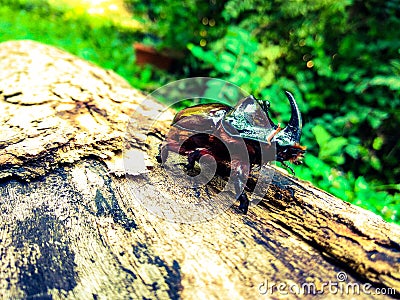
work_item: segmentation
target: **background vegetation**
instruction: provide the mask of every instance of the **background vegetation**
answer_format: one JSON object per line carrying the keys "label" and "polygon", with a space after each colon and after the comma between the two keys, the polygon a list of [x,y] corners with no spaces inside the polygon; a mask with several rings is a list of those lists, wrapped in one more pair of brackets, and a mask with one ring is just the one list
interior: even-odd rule
{"label": "background vegetation", "polygon": [[[382,215],[386,220],[400,223],[400,146],[398,129],[400,125],[400,14],[400,1],[354,0],[263,1],[259,0],[198,1],[190,0],[180,3],[175,1],[131,0],[125,2],[142,27],[131,28],[107,18],[90,16],[78,8],[51,5],[43,0],[0,0],[0,40],[31,39],[58,46],[106,68],[112,69],[124,77],[134,86],[143,90],[150,91],[172,80],[190,76],[211,76],[229,80],[261,98],[270,100],[273,112],[277,120],[284,123],[289,119],[289,108],[282,92],[288,90],[294,93],[304,117],[303,142],[308,148],[304,166],[296,166],[296,175],[307,180],[345,200],[356,204]],[[136,67],[132,43],[139,40],[153,45],[158,49],[172,48],[183,52],[185,58],[176,64],[173,72],[164,72],[151,67]]]}

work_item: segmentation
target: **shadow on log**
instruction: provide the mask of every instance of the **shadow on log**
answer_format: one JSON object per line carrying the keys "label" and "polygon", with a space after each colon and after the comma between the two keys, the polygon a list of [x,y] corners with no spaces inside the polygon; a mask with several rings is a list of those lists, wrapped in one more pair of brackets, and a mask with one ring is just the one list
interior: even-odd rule
{"label": "shadow on log", "polygon": [[[86,299],[90,298],[137,299],[193,299],[206,298],[228,299],[289,298],[312,297],[315,292],[332,299],[340,295],[362,298],[382,298],[379,291],[394,295],[394,291],[400,292],[400,231],[397,225],[387,223],[374,214],[340,200],[271,166],[274,175],[264,198],[259,205],[251,207],[247,215],[239,214],[235,205],[209,220],[192,224],[170,222],[156,215],[164,210],[165,197],[196,204],[218,193],[223,185],[218,179],[204,189],[189,189],[170,179],[154,159],[160,139],[155,135],[145,136],[151,110],[162,111],[163,105],[150,100],[143,102],[145,96],[132,88],[120,77],[57,49],[30,41],[0,43],[0,108],[3,113],[0,117],[0,293],[5,298],[23,298]],[[146,164],[128,176],[115,176],[123,174],[124,139],[129,118],[137,123],[138,131],[129,132],[130,146],[137,152],[148,156]],[[166,133],[173,115],[172,111],[157,123],[158,134]],[[144,208],[143,201],[153,204],[160,212]]]}

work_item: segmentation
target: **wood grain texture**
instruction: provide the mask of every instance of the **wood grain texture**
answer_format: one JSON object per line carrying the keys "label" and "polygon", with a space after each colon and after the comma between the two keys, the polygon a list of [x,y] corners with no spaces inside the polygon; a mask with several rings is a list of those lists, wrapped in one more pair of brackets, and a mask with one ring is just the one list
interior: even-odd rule
{"label": "wood grain texture", "polygon": [[[104,70],[58,49],[30,41],[6,42],[0,45],[0,111],[4,112],[0,116],[0,178],[15,176],[26,180],[45,174],[59,163],[76,161],[85,156],[93,155],[112,164],[123,148],[123,143],[129,119],[134,118],[140,126],[146,126],[149,116],[162,109],[161,105],[154,101],[142,101],[146,98],[142,93],[131,88],[126,81],[112,72]],[[138,141],[141,137],[131,136],[132,144],[139,148],[143,147]]]}
{"label": "wood grain texture", "polygon": [[[72,299],[271,299],[315,297],[307,294],[291,293],[287,287],[315,287],[315,291],[325,291],[317,297],[336,299],[340,294],[346,298],[371,299],[389,297],[376,295],[376,288],[392,288],[400,292],[400,231],[397,225],[387,223],[372,213],[344,202],[271,166],[260,170],[271,177],[271,183],[265,186],[265,196],[259,205],[252,206],[247,215],[240,214],[235,205],[205,221],[190,224],[171,222],[159,216],[162,212],[189,213],[177,210],[178,204],[198,205],[212,202],[225,185],[218,177],[205,187],[185,189],[185,179],[178,181],[153,160],[160,140],[155,136],[146,136],[152,110],[162,111],[163,107],[155,102],[143,101],[144,95],[128,86],[125,81],[110,71],[105,71],[57,49],[29,41],[0,43],[0,108],[5,112],[0,118],[0,275],[0,294],[5,299],[39,298]],[[125,147],[124,138],[128,133],[130,146],[148,156],[149,172],[119,177],[113,175],[114,164]],[[167,132],[172,113],[155,126],[160,134]],[[128,118],[136,121],[135,131],[126,131]],[[330,282],[342,288],[335,293],[325,285]],[[368,293],[354,294],[353,289],[369,287]],[[340,283],[337,278],[345,272],[348,278]],[[178,164],[183,158],[172,155],[171,160]],[[277,290],[278,284],[287,284],[281,293]],[[63,93],[56,89],[59,84],[63,84]]]}

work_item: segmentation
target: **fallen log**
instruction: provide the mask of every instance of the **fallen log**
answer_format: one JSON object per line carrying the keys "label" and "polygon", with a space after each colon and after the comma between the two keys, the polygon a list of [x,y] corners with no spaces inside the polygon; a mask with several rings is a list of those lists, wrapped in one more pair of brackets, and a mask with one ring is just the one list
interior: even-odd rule
{"label": "fallen log", "polygon": [[[223,187],[223,180],[213,180],[205,189],[190,189],[171,179],[166,170],[157,164],[154,157],[163,135],[168,129],[174,113],[167,111],[156,124],[157,134],[147,136],[147,130],[153,111],[162,112],[164,107],[132,88],[120,77],[58,49],[30,41],[13,41],[0,44],[0,145],[0,293],[5,298],[35,298],[46,297],[80,299],[94,298],[171,299],[226,298],[241,299],[300,297],[321,294],[328,298],[344,295],[375,298],[400,292],[400,228],[367,211],[343,201],[272,166],[260,171],[270,170],[271,180],[259,205],[252,206],[247,215],[240,214],[235,205],[205,220],[197,222],[173,222],[164,212],[188,215],[188,210],[179,211],[167,198],[196,207],[202,203],[210,203]],[[124,144],[129,120],[136,122],[135,131],[129,131],[129,144],[134,154],[146,156],[146,164],[123,175]]]}

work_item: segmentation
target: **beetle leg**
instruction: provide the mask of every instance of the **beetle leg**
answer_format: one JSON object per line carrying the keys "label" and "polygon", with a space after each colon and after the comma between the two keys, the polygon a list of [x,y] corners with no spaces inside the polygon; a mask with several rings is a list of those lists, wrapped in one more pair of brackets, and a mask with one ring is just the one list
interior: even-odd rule
{"label": "beetle leg", "polygon": [[176,145],[173,143],[165,142],[159,145],[159,152],[157,156],[156,157],[158,163],[165,163],[168,157],[169,151],[177,152],[179,150],[176,150]]}
{"label": "beetle leg", "polygon": [[161,164],[163,161],[162,157],[162,153],[165,151],[166,153],[167,156],[168,154],[168,153],[167,149],[165,149],[163,152],[163,148],[165,148],[166,147],[161,146],[163,145],[161,143],[158,148],[158,155],[156,157],[157,162]]}
{"label": "beetle leg", "polygon": [[237,196],[239,194],[238,200],[240,201],[239,210],[240,210],[245,214],[247,214],[248,209],[249,205],[249,201],[244,189],[247,182],[247,178],[245,174],[248,174],[248,167],[239,160],[232,160],[231,164],[231,168],[235,170],[235,175],[237,176],[237,180],[234,183],[235,191]]}
{"label": "beetle leg", "polygon": [[249,201],[247,196],[245,192],[243,191],[239,197],[240,198],[238,198],[240,202],[239,209],[240,210],[244,213],[242,214],[247,214],[249,205]]}
{"label": "beetle leg", "polygon": [[200,151],[197,149],[189,153],[188,158],[188,164],[186,166],[187,170],[193,170],[195,163],[200,157]]}
{"label": "beetle leg", "polygon": [[161,164],[161,163],[165,162],[165,161],[168,156],[168,152],[167,145],[164,145],[160,144],[158,148],[159,151],[157,156],[156,157],[157,162]]}
{"label": "beetle leg", "polygon": [[199,160],[201,156],[206,155],[214,156],[213,155],[213,153],[209,150],[204,148],[200,148],[190,152],[188,156],[188,165],[186,166],[188,170],[192,170],[194,167],[195,162]]}
{"label": "beetle leg", "polygon": [[185,154],[182,150],[181,145],[177,142],[173,140],[171,141],[164,141],[159,147],[159,153],[156,157],[157,161],[160,163],[165,163],[168,157],[168,155],[169,151],[170,151],[181,154]]}
{"label": "beetle leg", "polygon": [[283,161],[280,161],[280,162],[283,166],[287,168],[291,171],[292,175],[295,175],[295,173],[292,167],[288,165]]}

